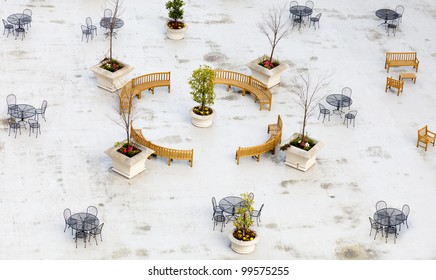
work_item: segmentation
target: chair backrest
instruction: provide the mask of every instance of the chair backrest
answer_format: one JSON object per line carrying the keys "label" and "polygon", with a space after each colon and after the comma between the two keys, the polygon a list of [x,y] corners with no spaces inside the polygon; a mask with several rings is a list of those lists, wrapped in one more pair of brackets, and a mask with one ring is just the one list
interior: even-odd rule
{"label": "chair backrest", "polygon": [[319,103],[320,112],[324,112],[326,108],[325,107],[323,104]]}
{"label": "chair backrest", "polygon": [[387,208],[387,203],[385,201],[381,200],[382,201],[378,201],[376,204],[376,210],[385,209]]}
{"label": "chair backrest", "polygon": [[314,5],[314,2],[312,1],[307,1],[305,5],[307,8],[313,9]]}
{"label": "chair backrest", "polygon": [[290,7],[297,6],[298,4],[298,2],[296,1],[291,1],[290,3]]}
{"label": "chair backrest", "polygon": [[65,221],[67,221],[71,215],[71,210],[68,208],[66,208],[63,213],[63,214]]}
{"label": "chair backrest", "polygon": [[319,20],[322,15],[322,13],[320,13],[316,15],[316,18]]}
{"label": "chair backrest", "polygon": [[104,223],[101,224],[96,228],[93,230],[93,233],[97,235],[100,234],[101,234],[103,226],[104,226]]}
{"label": "chair backrest", "polygon": [[410,207],[406,204],[404,204],[402,208],[402,211],[406,217],[407,218],[410,212]]}
{"label": "chair backrest", "polygon": [[349,111],[346,115],[347,118],[350,119],[355,118],[357,114],[357,110],[353,110]]}
{"label": "chair backrest", "polygon": [[373,218],[369,217],[369,220],[372,228],[375,228],[373,229],[377,228],[377,226],[375,220]]}
{"label": "chair backrest", "polygon": [[92,19],[89,17],[87,17],[86,20],[86,24],[89,28],[92,24]]}
{"label": "chair backrest", "polygon": [[105,18],[109,18],[112,17],[112,10],[108,9],[105,9],[104,12],[104,16]]}
{"label": "chair backrest", "polygon": [[42,103],[41,108],[42,113],[45,113],[47,106],[47,102],[45,99]]}
{"label": "chair backrest", "polygon": [[97,216],[98,212],[97,208],[94,206],[88,206],[87,210],[86,212],[93,215]]}
{"label": "chair backrest", "polygon": [[400,5],[397,5],[395,11],[398,15],[399,13],[400,18],[403,14],[405,9],[404,6]]}
{"label": "chair backrest", "polygon": [[14,94],[10,94],[6,97],[8,108],[11,105],[16,105],[16,96]]}
{"label": "chair backrest", "polygon": [[32,11],[29,9],[24,9],[23,12],[23,14],[27,15],[31,17],[32,15]]}
{"label": "chair backrest", "polygon": [[88,27],[84,25],[81,25],[82,32],[86,33],[87,32],[89,31]]}
{"label": "chair backrest", "polygon": [[214,209],[217,205],[215,197],[212,197],[212,202]]}
{"label": "chair backrest", "polygon": [[344,95],[350,97],[351,97],[352,93],[352,92],[351,88],[347,87],[344,87],[342,90],[342,95]]}
{"label": "chair backrest", "polygon": [[259,217],[264,206],[264,204],[262,204],[259,210]]}
{"label": "chair backrest", "polygon": [[252,199],[254,199],[254,193],[250,192],[249,194],[249,198]]}
{"label": "chair backrest", "polygon": [[6,20],[2,19],[5,29],[8,24],[8,22]]}

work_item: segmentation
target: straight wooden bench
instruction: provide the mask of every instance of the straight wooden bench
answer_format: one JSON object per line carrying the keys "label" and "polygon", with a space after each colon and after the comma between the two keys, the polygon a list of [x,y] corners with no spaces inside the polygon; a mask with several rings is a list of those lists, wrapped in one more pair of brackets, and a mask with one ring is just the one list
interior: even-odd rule
{"label": "straight wooden bench", "polygon": [[397,97],[403,90],[404,84],[404,80],[398,80],[394,79],[391,77],[387,77],[386,81],[386,85],[385,92],[387,92],[388,88],[392,88],[391,87],[397,88]]}
{"label": "straight wooden bench", "polygon": [[141,130],[132,128],[131,131],[131,136],[133,140],[139,144],[148,148],[154,151],[154,155],[163,157],[168,159],[168,166],[170,166],[172,160],[188,160],[192,168],[193,163],[194,149],[188,150],[184,150],[168,148],[157,145],[146,139],[143,135]]}
{"label": "straight wooden bench", "polygon": [[255,104],[258,100],[260,105],[260,110],[262,110],[263,105],[268,105],[268,110],[271,110],[272,98],[272,94],[268,87],[260,81],[250,76],[240,73],[232,71],[222,70],[214,70],[215,76],[214,84],[222,84],[227,85],[227,91],[230,91],[231,86],[238,87],[242,89],[242,95],[245,96],[245,93],[248,92],[253,94],[255,98]]}
{"label": "straight wooden bench", "polygon": [[132,98],[128,98],[128,95],[137,96],[139,100],[141,97],[142,91],[147,90],[151,90],[154,95],[154,88],[164,86],[168,87],[168,93],[170,93],[170,80],[171,76],[170,72],[159,72],[147,74],[134,78],[125,84],[121,90],[119,97],[120,99],[120,113],[124,110],[130,109],[131,104],[129,104]]}
{"label": "straight wooden bench", "polygon": [[268,131],[270,134],[270,138],[264,143],[260,145],[255,146],[243,147],[239,147],[236,152],[236,159],[238,166],[241,157],[252,157],[256,158],[259,163],[260,159],[260,155],[270,151],[275,155],[275,147],[281,142],[282,132],[282,122],[279,114],[277,124],[268,124]]}
{"label": "straight wooden bench", "polygon": [[390,67],[408,66],[412,66],[414,67],[416,72],[418,72],[418,69],[419,61],[417,57],[417,53],[415,52],[386,52],[385,69],[387,69],[388,74],[389,72]]}

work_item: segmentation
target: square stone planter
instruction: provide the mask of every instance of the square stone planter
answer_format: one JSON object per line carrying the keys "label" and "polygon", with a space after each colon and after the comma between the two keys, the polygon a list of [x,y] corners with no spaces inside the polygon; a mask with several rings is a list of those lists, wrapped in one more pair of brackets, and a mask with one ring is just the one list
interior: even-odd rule
{"label": "square stone planter", "polygon": [[[259,57],[259,58],[252,61],[247,64],[246,66],[251,69],[252,73],[252,77],[253,77],[265,84],[268,88],[270,88],[280,83],[280,79],[281,75],[289,66],[285,63],[281,63],[276,67],[272,69],[268,69],[262,66],[258,65],[258,64],[263,58],[263,57]],[[267,57],[266,54],[264,57]]]}
{"label": "square stone planter", "polygon": [[100,67],[104,63],[100,62],[89,69],[96,74],[97,80],[97,86],[111,92],[114,92],[119,89],[123,87],[128,81],[127,76],[130,72],[134,70],[134,67],[123,63],[125,66],[121,69],[115,72],[111,72]]}
{"label": "square stone planter", "polygon": [[145,163],[147,159],[150,155],[154,153],[154,151],[148,148],[142,146],[138,148],[142,150],[140,153],[132,157],[131,158],[117,151],[120,147],[112,147],[104,152],[112,159],[112,170],[125,177],[130,179],[145,170]]}
{"label": "square stone planter", "polygon": [[[302,171],[306,171],[312,166],[316,163],[317,153],[324,147],[324,143],[321,142],[315,139],[311,138],[316,144],[308,151],[292,146],[288,147],[284,152],[286,156],[285,163],[287,165]],[[289,143],[301,135],[298,133],[294,133],[290,138],[283,142],[285,144]]]}

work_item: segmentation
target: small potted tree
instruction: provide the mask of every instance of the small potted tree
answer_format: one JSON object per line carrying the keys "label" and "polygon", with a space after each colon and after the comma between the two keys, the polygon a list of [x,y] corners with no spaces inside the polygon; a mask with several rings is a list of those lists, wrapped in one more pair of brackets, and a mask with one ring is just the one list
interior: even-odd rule
{"label": "small potted tree", "polygon": [[268,14],[264,16],[263,21],[257,24],[260,32],[266,36],[271,46],[271,50],[269,55],[264,55],[248,63],[247,66],[251,69],[253,77],[261,81],[269,88],[280,83],[280,75],[289,67],[286,63],[281,63],[276,59],[274,59],[274,53],[279,42],[288,35],[291,30],[291,26],[288,22],[284,15],[284,8],[277,8],[277,7],[270,10]]}
{"label": "small potted tree", "polygon": [[229,234],[229,238],[231,242],[231,248],[236,252],[242,254],[248,254],[254,251],[257,243],[259,242],[260,238],[255,231],[251,229],[254,222],[251,216],[251,214],[253,211],[254,198],[247,193],[241,194],[242,200],[240,204],[236,209],[235,214],[236,218],[233,224],[236,228]]}
{"label": "small potted tree", "polygon": [[215,99],[214,84],[215,74],[211,67],[206,65],[201,65],[198,69],[193,71],[191,78],[189,79],[189,83],[191,90],[192,99],[199,104],[191,110],[192,124],[198,127],[208,127],[212,125],[213,121],[214,114],[215,114],[213,109],[206,105],[213,105]]}
{"label": "small potted tree", "polygon": [[127,81],[127,74],[134,70],[134,68],[127,64],[123,63],[118,60],[113,58],[113,42],[114,30],[116,27],[117,23],[120,19],[118,17],[121,13],[120,9],[122,0],[113,0],[112,3],[114,8],[113,15],[106,23],[107,25],[109,41],[109,56],[100,61],[97,65],[92,66],[90,70],[96,74],[97,80],[97,86],[109,91],[114,92],[120,89]]}
{"label": "small potted tree", "polygon": [[180,40],[184,38],[185,30],[186,32],[187,27],[185,23],[179,20],[183,19],[184,12],[183,8],[184,4],[185,4],[183,0],[170,0],[164,5],[168,11],[168,16],[171,20],[165,24],[167,37],[173,40]]}
{"label": "small potted tree", "polygon": [[151,150],[145,147],[141,147],[132,142],[131,135],[132,123],[135,116],[134,112],[135,106],[134,98],[135,94],[134,91],[123,88],[121,91],[117,91],[117,98],[118,102],[117,111],[119,108],[119,121],[113,120],[116,124],[122,127],[126,135],[126,140],[120,142],[116,142],[114,146],[104,152],[112,159],[112,170],[125,177],[130,179],[145,170],[145,164],[146,160],[154,151]]}
{"label": "small potted tree", "polygon": [[316,157],[318,152],[324,147],[323,143],[313,138],[309,137],[306,127],[308,119],[312,112],[317,107],[320,100],[316,98],[317,93],[328,85],[326,81],[330,76],[326,75],[319,77],[317,81],[313,81],[309,71],[306,75],[299,74],[300,80],[295,82],[297,86],[292,89],[292,93],[296,96],[295,102],[303,109],[302,126],[300,133],[295,133],[288,139],[284,143],[281,147],[281,150],[285,152],[286,158],[285,163],[287,165],[306,172],[310,167],[316,163]]}

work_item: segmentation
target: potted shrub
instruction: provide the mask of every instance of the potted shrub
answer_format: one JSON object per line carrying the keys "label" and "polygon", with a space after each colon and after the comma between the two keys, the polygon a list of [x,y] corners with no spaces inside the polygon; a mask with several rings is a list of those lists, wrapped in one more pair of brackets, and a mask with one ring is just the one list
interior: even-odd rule
{"label": "potted shrub", "polygon": [[189,83],[191,90],[192,99],[199,104],[191,110],[192,124],[198,127],[208,127],[212,125],[213,121],[214,114],[215,114],[213,109],[206,105],[213,105],[215,99],[214,84],[215,74],[211,67],[206,65],[202,65],[198,69],[193,71],[191,78],[189,79]]}
{"label": "potted shrub", "polygon": [[170,0],[164,5],[168,11],[168,16],[171,20],[165,24],[167,37],[173,40],[180,40],[184,38],[185,30],[186,32],[187,27],[185,23],[179,20],[183,19],[184,12],[183,8],[184,4],[185,4],[183,0]]}
{"label": "potted shrub", "polygon": [[233,224],[236,228],[229,234],[229,238],[231,242],[231,248],[236,252],[242,254],[248,254],[254,251],[257,243],[259,242],[260,238],[255,231],[251,229],[254,222],[251,216],[253,209],[254,198],[247,193],[243,193],[241,196],[243,200],[239,207],[236,207],[235,214],[236,218]]}
{"label": "potted shrub", "polygon": [[[145,170],[145,161],[154,151],[144,147],[134,144],[131,139],[131,130],[134,117],[134,93],[132,89],[128,91],[118,91],[117,98],[121,102],[117,105],[128,104],[128,107],[126,107],[119,112],[120,120],[113,122],[122,127],[126,135],[126,140],[120,142],[116,142],[114,146],[104,152],[112,159],[112,170],[120,174],[129,179]],[[117,106],[117,109],[122,107]]]}
{"label": "potted shrub", "polygon": [[[109,57],[106,57],[97,64],[92,66],[90,70],[96,74],[97,80],[97,86],[109,91],[114,92],[122,88],[127,81],[127,74],[134,70],[134,68],[127,64],[123,63],[118,60],[113,58],[112,54],[113,46],[113,38],[116,21],[115,20],[111,20],[108,26],[109,48]],[[115,19],[120,15],[120,0],[113,0],[114,9],[112,18]]]}
{"label": "potted shrub", "polygon": [[257,24],[260,32],[266,36],[271,46],[271,50],[269,55],[264,55],[248,63],[247,66],[251,69],[253,77],[261,81],[269,88],[280,83],[280,76],[289,66],[284,63],[280,63],[278,59],[274,59],[274,53],[279,42],[288,35],[291,30],[291,26],[288,22],[284,15],[284,8],[274,8],[264,17],[263,21]]}
{"label": "potted shrub", "polygon": [[303,110],[302,127],[300,133],[295,133],[283,143],[285,144],[281,146],[281,150],[285,152],[286,157],[285,161],[286,165],[293,167],[299,170],[306,171],[314,164],[316,163],[316,157],[318,152],[324,147],[323,143],[313,138],[309,137],[306,127],[308,119],[312,112],[318,105],[320,99],[316,99],[316,95],[320,90],[324,89],[327,85],[326,81],[328,77],[327,75],[320,77],[316,83],[313,82],[309,72],[305,75],[300,75],[300,81],[296,81],[296,87],[293,87],[292,92],[296,97],[295,101]]}

